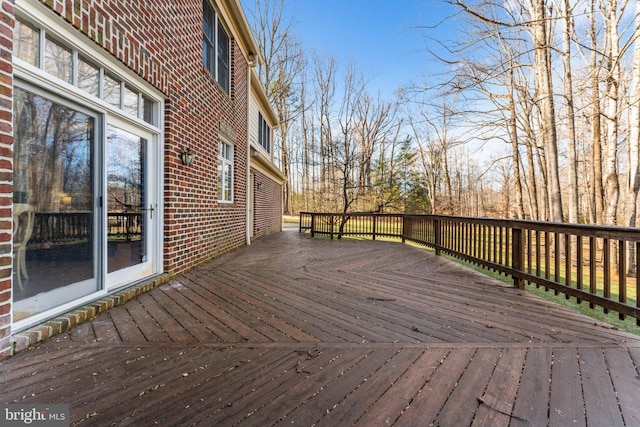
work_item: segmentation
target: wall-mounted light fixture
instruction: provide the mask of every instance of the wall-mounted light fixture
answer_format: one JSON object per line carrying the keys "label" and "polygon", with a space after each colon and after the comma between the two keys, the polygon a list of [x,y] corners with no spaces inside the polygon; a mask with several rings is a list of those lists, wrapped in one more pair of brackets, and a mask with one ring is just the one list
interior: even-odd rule
{"label": "wall-mounted light fixture", "polygon": [[191,148],[183,148],[180,153],[180,155],[181,163],[186,166],[191,166],[195,158],[196,154]]}
{"label": "wall-mounted light fixture", "polygon": [[262,190],[263,184],[262,182],[258,182],[256,185],[256,189],[259,191]]}
{"label": "wall-mounted light fixture", "polygon": [[252,52],[248,54],[248,62],[249,66],[253,66],[255,65],[256,55]]}

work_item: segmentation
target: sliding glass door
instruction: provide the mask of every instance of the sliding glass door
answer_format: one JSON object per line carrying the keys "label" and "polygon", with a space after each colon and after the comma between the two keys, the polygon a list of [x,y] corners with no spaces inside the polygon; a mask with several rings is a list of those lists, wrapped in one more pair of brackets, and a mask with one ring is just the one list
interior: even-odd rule
{"label": "sliding glass door", "polygon": [[20,322],[73,306],[149,276],[157,272],[159,217],[157,203],[161,179],[159,175],[158,135],[150,132],[130,121],[92,111],[39,90],[15,87],[14,185],[13,222],[14,282],[14,322]]}
{"label": "sliding glass door", "polygon": [[13,227],[14,235],[14,322],[98,291],[98,241],[97,237],[99,212],[96,208],[96,164],[97,116],[87,111],[55,101],[45,96],[15,87],[14,183]]}

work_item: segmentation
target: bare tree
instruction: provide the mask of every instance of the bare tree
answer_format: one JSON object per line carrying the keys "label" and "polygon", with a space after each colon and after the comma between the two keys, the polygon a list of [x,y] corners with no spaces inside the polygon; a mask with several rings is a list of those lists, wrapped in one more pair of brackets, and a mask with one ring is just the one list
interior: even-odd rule
{"label": "bare tree", "polygon": [[605,201],[604,221],[608,224],[615,224],[617,220],[617,211],[620,188],[618,176],[618,144],[620,107],[619,103],[620,67],[618,24],[618,0],[608,0],[603,9],[607,50],[605,54],[606,62],[606,89],[604,95],[604,121],[606,133],[605,139],[603,169],[604,177],[603,177]]}
{"label": "bare tree", "polygon": [[564,83],[564,90],[565,106],[567,113],[566,121],[567,155],[567,161],[568,189],[567,194],[568,208],[568,219],[570,223],[578,223],[578,186],[576,138],[573,87],[573,75],[571,62],[572,58],[571,53],[572,42],[571,37],[573,33],[572,14],[572,9],[569,0],[564,0],[561,6],[563,14],[562,21],[564,25],[562,36],[563,44],[563,49],[561,53],[564,71],[563,79]]}
{"label": "bare tree", "polygon": [[280,145],[281,155],[281,167],[287,179],[283,194],[284,213],[288,214],[292,212],[292,199],[290,169],[290,159],[292,151],[289,146],[289,131],[292,124],[300,115],[301,109],[298,95],[299,81],[305,66],[302,50],[298,41],[293,35],[293,23],[284,21],[284,0],[256,0],[256,6],[254,18],[254,28],[262,58],[259,68],[260,79],[266,90],[268,97],[278,116],[279,124],[276,136]]}
{"label": "bare tree", "polygon": [[542,131],[542,136],[545,152],[549,197],[550,220],[558,222],[564,221],[558,162],[558,148],[555,107],[551,60],[551,47],[549,43],[548,26],[551,17],[547,16],[547,7],[544,0],[528,0],[527,5],[530,18],[529,26],[532,37],[534,56],[534,70],[537,101],[541,116],[540,124]]}

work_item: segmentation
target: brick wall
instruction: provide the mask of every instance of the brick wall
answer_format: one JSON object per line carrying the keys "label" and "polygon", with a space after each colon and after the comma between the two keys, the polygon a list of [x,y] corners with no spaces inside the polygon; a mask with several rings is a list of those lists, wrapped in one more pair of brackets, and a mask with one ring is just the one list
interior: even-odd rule
{"label": "brick wall", "polygon": [[[135,2],[120,0],[104,0],[100,2],[73,2],[58,0],[40,0],[45,4],[166,95],[164,156],[165,166],[165,189],[164,198],[165,220],[164,240],[165,252],[165,272],[179,273],[244,243],[246,220],[246,130],[248,93],[246,61],[237,43],[232,39],[232,89],[230,98],[202,65],[202,0],[184,0],[169,2]],[[218,136],[222,133],[235,148],[234,204],[221,204],[217,202],[217,168]],[[198,154],[191,168],[181,165],[179,159],[180,150],[188,146]]]}
{"label": "brick wall", "polygon": [[[245,243],[246,211],[248,70],[246,61],[236,41],[232,39],[231,96],[226,94],[202,65],[202,0],[180,0],[157,2],[118,0],[104,0],[97,2],[58,0],[39,0],[45,5],[163,93],[166,97],[164,116],[164,209],[165,215],[164,244],[165,272],[177,274]],[[0,359],[10,354],[11,315],[12,229],[11,205],[13,196],[12,67],[13,32],[15,12],[13,0],[0,0],[2,11],[0,23]],[[218,141],[220,135],[235,146],[234,204],[217,203],[217,169]],[[179,159],[180,149],[191,147],[198,154],[192,167],[181,166]],[[258,227],[261,231],[276,226],[260,219]],[[278,195],[275,200],[280,200],[279,191],[265,184],[268,191]]]}
{"label": "brick wall", "polygon": [[[269,233],[278,231],[282,231],[282,185],[274,181],[258,170],[254,169],[252,172],[254,173],[254,235],[254,239]],[[259,185],[262,188],[258,189]]]}
{"label": "brick wall", "polygon": [[13,71],[11,55],[13,50],[14,6],[11,0],[0,0],[1,15],[0,28],[0,359],[9,355],[11,351],[10,337],[11,333],[11,313],[12,289],[11,285],[12,259],[12,215],[11,208],[13,195],[12,180],[13,167],[12,162],[13,156],[12,152],[13,136],[12,126],[13,122],[12,111],[12,75]]}

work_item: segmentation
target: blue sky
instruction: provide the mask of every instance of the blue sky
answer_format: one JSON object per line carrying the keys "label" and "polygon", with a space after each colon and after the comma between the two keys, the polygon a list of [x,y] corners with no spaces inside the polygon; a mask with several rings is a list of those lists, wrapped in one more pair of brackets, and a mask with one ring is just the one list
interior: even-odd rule
{"label": "blue sky", "polygon": [[[294,31],[308,55],[314,52],[335,57],[341,67],[345,67],[352,60],[357,68],[370,82],[370,89],[379,90],[384,94],[391,94],[399,87],[421,80],[421,75],[430,73],[435,65],[425,52],[425,44],[423,36],[426,31],[414,27],[434,25],[452,13],[452,7],[443,0],[285,0],[286,13],[293,23]],[[451,38],[451,24],[440,27],[437,31],[439,38]],[[255,0],[241,0],[251,22],[251,11],[255,4]],[[435,31],[430,31],[432,37]]]}

